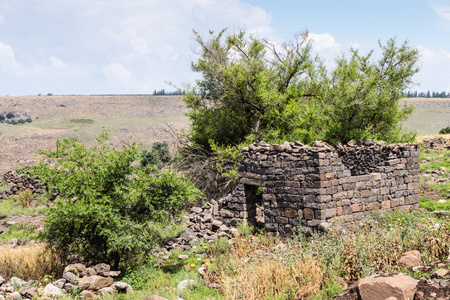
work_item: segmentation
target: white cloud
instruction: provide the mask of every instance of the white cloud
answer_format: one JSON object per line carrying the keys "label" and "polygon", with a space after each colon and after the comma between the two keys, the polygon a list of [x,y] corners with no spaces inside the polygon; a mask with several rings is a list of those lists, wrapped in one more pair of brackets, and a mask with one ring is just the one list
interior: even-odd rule
{"label": "white cloud", "polygon": [[51,67],[57,69],[62,69],[64,70],[69,68],[68,65],[61,60],[53,56],[49,58],[50,64]]}
{"label": "white cloud", "polygon": [[430,49],[424,46],[418,46],[421,56],[419,63],[420,72],[415,76],[415,80],[420,83],[420,86],[413,88],[422,91],[430,90],[433,91],[440,91],[445,90],[449,93],[450,89],[450,83],[448,79],[450,76],[450,52],[440,49]]}
{"label": "white cloud", "polygon": [[[0,69],[4,74],[1,79],[16,80],[19,72],[24,76],[22,86],[28,88],[19,91],[5,90],[9,94],[32,94],[52,89],[54,93],[110,93],[113,86],[119,94],[121,86],[128,92],[142,93],[151,92],[155,89],[166,88],[165,82],[170,81],[177,85],[186,82],[192,82],[197,76],[190,71],[190,61],[196,58],[192,51],[196,46],[191,29],[197,30],[202,36],[206,37],[210,29],[217,32],[226,27],[232,32],[244,29],[261,37],[274,38],[274,31],[271,25],[272,15],[260,8],[244,3],[239,0],[168,0],[164,1],[150,0],[111,0],[107,1],[95,0],[5,0],[0,3],[0,15],[7,15],[9,20],[17,20],[14,24],[10,25],[7,39],[3,38],[0,47]],[[69,77],[73,80],[61,80]],[[35,91],[37,85],[41,90]]]}
{"label": "white cloud", "polygon": [[4,43],[0,42],[0,71],[4,73],[16,73],[20,67],[16,60],[14,52],[10,46]]}
{"label": "white cloud", "polygon": [[450,21],[450,7],[449,5],[437,4],[433,4],[432,7],[436,13],[438,17],[446,21]]}
{"label": "white cloud", "polygon": [[106,77],[109,83],[117,88],[117,85],[124,87],[128,87],[130,83],[131,76],[131,72],[128,71],[122,64],[118,63],[111,63],[109,64],[101,67],[101,70]]}
{"label": "white cloud", "polygon": [[339,51],[340,49],[340,45],[336,42],[334,37],[329,33],[324,33],[320,34],[310,33],[309,35],[309,39],[313,41],[313,45],[315,50],[317,51],[328,50]]}

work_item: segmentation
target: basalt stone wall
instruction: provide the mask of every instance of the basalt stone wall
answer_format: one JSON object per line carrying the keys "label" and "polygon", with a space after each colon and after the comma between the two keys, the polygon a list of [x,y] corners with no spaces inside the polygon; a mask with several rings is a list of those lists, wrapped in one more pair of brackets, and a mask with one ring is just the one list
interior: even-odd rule
{"label": "basalt stone wall", "polygon": [[279,145],[269,145],[263,142],[251,145],[242,150],[243,162],[239,170],[239,184],[231,194],[219,201],[219,215],[225,224],[233,226],[244,219],[256,226],[263,226],[267,233],[278,233],[283,236],[292,234],[295,227],[300,224],[316,231],[319,224],[339,219],[349,222],[358,220],[375,209],[389,210],[396,209],[407,211],[417,208],[419,204],[419,152],[416,144],[387,144],[383,142],[364,141],[357,143],[352,141],[345,145],[338,145],[334,147],[322,142],[317,142],[311,147],[298,142]]}

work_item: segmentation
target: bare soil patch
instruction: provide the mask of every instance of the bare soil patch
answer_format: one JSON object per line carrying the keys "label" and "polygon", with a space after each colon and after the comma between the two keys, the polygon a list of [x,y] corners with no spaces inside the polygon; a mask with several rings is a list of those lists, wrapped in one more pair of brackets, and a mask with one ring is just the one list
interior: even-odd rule
{"label": "bare soil patch", "polygon": [[88,144],[94,143],[94,136],[101,132],[103,127],[112,131],[112,136],[109,143],[115,147],[120,148],[125,144],[134,142],[141,143],[148,149],[155,141],[167,141],[173,145],[174,141],[168,130],[169,126],[176,130],[188,128],[188,119],[185,115],[187,109],[179,96],[121,95],[113,95],[111,96],[40,96],[0,97],[0,112],[15,112],[26,113],[32,116],[33,122],[19,125],[0,124],[0,176],[8,171],[37,163],[40,159],[36,155],[38,149],[45,149],[54,147],[56,138],[77,137]]}

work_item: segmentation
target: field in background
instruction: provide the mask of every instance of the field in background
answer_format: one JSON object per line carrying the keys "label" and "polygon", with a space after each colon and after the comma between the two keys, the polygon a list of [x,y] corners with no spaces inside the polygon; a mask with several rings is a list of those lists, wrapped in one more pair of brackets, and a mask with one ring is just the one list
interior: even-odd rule
{"label": "field in background", "polygon": [[[99,133],[103,127],[111,130],[113,134],[110,143],[119,148],[125,143],[138,142],[149,148],[154,141],[169,141],[174,146],[175,139],[167,132],[169,126],[176,130],[188,128],[188,119],[185,115],[187,109],[179,96],[121,95],[111,96],[42,96],[0,97],[0,112],[28,113],[32,116],[33,122],[19,125],[0,124],[0,175],[10,170],[37,163],[39,158],[35,155],[39,149],[46,149],[55,145],[56,138],[73,136],[78,137],[89,144],[94,142],[93,137]],[[411,118],[405,123],[406,127],[417,130],[420,135],[428,135],[437,134],[441,128],[450,126],[450,99],[410,98],[405,102],[415,105],[416,109]]]}
{"label": "field in background", "polygon": [[101,132],[103,127],[112,130],[112,136],[109,142],[118,149],[125,143],[138,142],[149,148],[153,142],[166,140],[173,143],[174,140],[168,132],[169,126],[177,131],[188,127],[188,118],[184,115],[187,110],[184,104],[178,96],[140,96],[116,95],[114,96],[34,96],[12,97],[0,97],[0,112],[29,113],[34,122],[20,125],[0,124],[0,175],[10,170],[37,163],[40,159],[35,155],[39,149],[54,147],[56,138],[77,137],[90,144],[94,142],[94,136]]}
{"label": "field in background", "polygon": [[410,98],[406,100],[407,104],[415,105],[415,110],[410,118],[405,123],[405,127],[416,130],[419,136],[426,135],[436,135],[443,128],[450,126],[450,99],[442,98]]}

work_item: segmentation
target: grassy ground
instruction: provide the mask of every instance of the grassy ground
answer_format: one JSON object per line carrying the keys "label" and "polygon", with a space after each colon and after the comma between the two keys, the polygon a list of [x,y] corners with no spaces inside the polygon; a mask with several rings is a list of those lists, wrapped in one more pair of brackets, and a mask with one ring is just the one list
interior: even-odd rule
{"label": "grassy ground", "polygon": [[188,127],[188,119],[185,115],[187,110],[180,98],[176,96],[38,96],[16,97],[0,97],[0,112],[26,113],[32,117],[33,122],[19,125],[0,123],[0,174],[28,165],[34,165],[39,159],[36,155],[38,149],[46,149],[54,146],[55,139],[76,136],[88,144],[94,141],[93,137],[99,134],[104,127],[112,131],[111,144],[119,149],[124,143],[138,142],[148,148],[156,141],[169,141],[172,145],[175,141],[169,132],[171,128],[178,130]]}
{"label": "grassy ground", "polygon": [[450,118],[448,117],[450,114],[450,99],[440,98],[410,98],[405,100],[408,105],[414,105],[415,109],[411,117],[404,123],[405,127],[414,130],[416,130],[419,135],[429,135],[438,134],[439,130],[448,126],[450,126]]}

